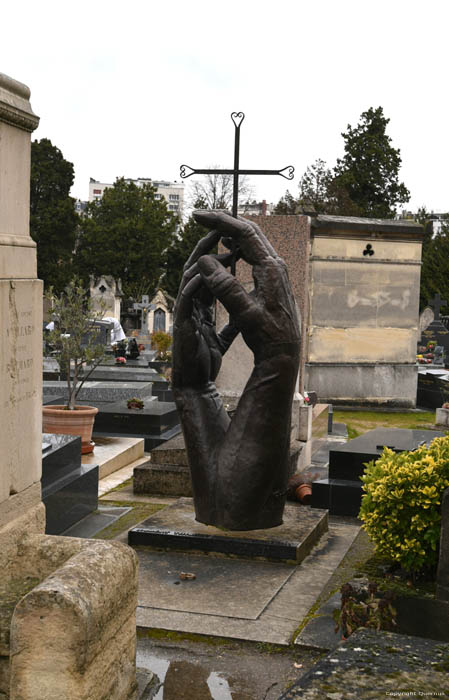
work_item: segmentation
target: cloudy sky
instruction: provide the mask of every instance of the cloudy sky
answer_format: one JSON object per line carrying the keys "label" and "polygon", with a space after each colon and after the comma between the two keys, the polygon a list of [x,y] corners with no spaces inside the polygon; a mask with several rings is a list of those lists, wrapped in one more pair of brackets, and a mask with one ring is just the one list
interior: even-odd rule
{"label": "cloudy sky", "polygon": [[380,105],[389,119],[388,132],[402,156],[401,178],[412,194],[408,209],[423,206],[435,211],[449,210],[448,173],[449,169],[448,62],[447,34],[449,7],[447,0],[377,0],[376,4],[354,0],[225,0],[182,0],[79,1],[23,0],[19,3],[5,3],[1,11],[0,71],[30,86],[32,107],[42,120],[33,138],[49,138],[75,166],[75,180],[71,195],[87,200],[89,177],[112,183],[118,176],[178,180],[181,162],[200,168],[215,165],[232,168],[234,131],[229,113],[244,110],[246,117],[241,129],[240,167],[276,169],[292,164],[297,172],[292,184],[279,177],[253,177],[254,196],[276,202],[288,189],[296,195],[300,175],[319,157],[332,166],[343,151],[341,132],[358,123],[361,112]]}

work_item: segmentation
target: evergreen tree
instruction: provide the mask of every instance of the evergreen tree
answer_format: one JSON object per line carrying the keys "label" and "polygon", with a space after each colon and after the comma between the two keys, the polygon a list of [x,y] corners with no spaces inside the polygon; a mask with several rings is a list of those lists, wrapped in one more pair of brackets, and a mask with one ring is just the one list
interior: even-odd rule
{"label": "evergreen tree", "polygon": [[[164,255],[164,266],[165,270],[161,285],[171,296],[176,298],[183,272],[183,268],[191,253],[200,239],[208,233],[207,229],[197,223],[191,215],[180,232],[178,237],[173,241],[172,245],[167,248]],[[208,208],[204,200],[200,199],[194,203],[194,209],[204,209]]]}
{"label": "evergreen tree", "polygon": [[[347,192],[349,202],[357,206],[360,216],[383,218],[394,218],[397,204],[404,204],[409,200],[410,194],[404,184],[399,181],[399,171],[401,163],[400,150],[392,147],[390,137],[385,133],[389,120],[384,116],[382,106],[376,109],[371,108],[361,115],[361,122],[354,128],[348,125],[346,133],[341,133],[345,143],[345,153],[342,159],[338,159],[334,172],[336,182],[341,189]],[[341,210],[345,206],[341,204],[339,213],[351,215],[351,211]]]}
{"label": "evergreen tree", "polygon": [[79,218],[74,209],[75,200],[68,195],[74,179],[73,164],[65,160],[60,150],[45,138],[31,143],[30,220],[30,233],[37,246],[38,277],[44,281],[46,287],[53,286],[56,292],[61,292],[73,276],[72,256],[75,245],[77,227]]}
{"label": "evergreen tree", "polygon": [[[425,226],[422,257],[421,279],[420,290],[420,305],[421,311],[434,298],[435,294],[440,293],[441,297],[447,301],[449,307],[449,220],[442,222],[440,229],[436,233],[432,235],[432,222],[428,221]],[[449,313],[447,306],[444,313]]]}
{"label": "evergreen tree", "polygon": [[102,199],[88,204],[86,215],[82,218],[81,231],[76,252],[76,259],[80,274],[86,279],[91,274],[96,275],[107,274],[121,279],[124,295],[128,297],[139,298],[143,294],[152,295],[157,287],[163,268],[163,258],[165,251],[174,239],[177,224],[177,220],[168,210],[165,200],[155,198],[156,189],[149,182],[142,187],[119,178],[112,187],[104,191]]}
{"label": "evergreen tree", "polygon": [[284,196],[279,201],[276,205],[273,210],[273,214],[278,215],[289,215],[296,214],[298,209],[299,201],[287,190]]}

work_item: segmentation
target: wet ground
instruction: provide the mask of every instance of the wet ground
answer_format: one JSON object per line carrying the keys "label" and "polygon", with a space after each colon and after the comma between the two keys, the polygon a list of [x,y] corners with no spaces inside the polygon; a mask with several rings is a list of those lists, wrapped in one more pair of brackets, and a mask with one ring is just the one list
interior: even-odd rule
{"label": "wet ground", "polygon": [[[276,647],[225,640],[194,641],[180,638],[176,640],[160,638],[156,639],[138,634],[137,666],[140,670],[140,700],[275,700],[315,663],[322,657],[321,653],[306,650]],[[143,668],[155,676],[142,674]]]}

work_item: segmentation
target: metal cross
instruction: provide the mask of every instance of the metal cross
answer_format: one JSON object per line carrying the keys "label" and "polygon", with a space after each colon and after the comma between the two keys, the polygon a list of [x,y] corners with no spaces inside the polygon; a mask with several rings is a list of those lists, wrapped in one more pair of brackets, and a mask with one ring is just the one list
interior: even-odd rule
{"label": "metal cross", "polygon": [[[196,169],[184,164],[180,166],[180,177],[185,179],[195,174],[219,174],[224,175],[228,174],[233,175],[233,198],[232,215],[237,219],[238,211],[238,184],[240,175],[279,175],[291,181],[294,176],[294,166],[287,166],[280,170],[265,170],[243,169],[239,169],[240,133],[240,128],[245,116],[243,112],[232,112],[231,116],[235,129],[234,156],[234,165],[233,169]],[[235,273],[235,263],[231,267],[233,273]]]}
{"label": "metal cross", "polygon": [[442,299],[439,292],[434,296],[434,300],[429,302],[429,305],[433,307],[435,312],[434,319],[435,320],[439,320],[440,318],[440,311],[441,307],[446,305],[447,304],[446,300]]}

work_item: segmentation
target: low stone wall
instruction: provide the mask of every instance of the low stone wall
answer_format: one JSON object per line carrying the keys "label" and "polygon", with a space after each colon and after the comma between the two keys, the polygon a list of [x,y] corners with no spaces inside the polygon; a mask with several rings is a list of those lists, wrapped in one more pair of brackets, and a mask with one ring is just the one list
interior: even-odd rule
{"label": "low stone wall", "polygon": [[0,620],[1,653],[5,662],[10,652],[10,677],[3,662],[1,676],[3,697],[13,700],[94,700],[135,700],[137,691],[135,659],[136,645],[137,559],[132,549],[120,543],[41,535],[35,535],[21,541],[19,556],[14,560],[14,571],[10,571],[8,594],[11,600],[10,608]]}

